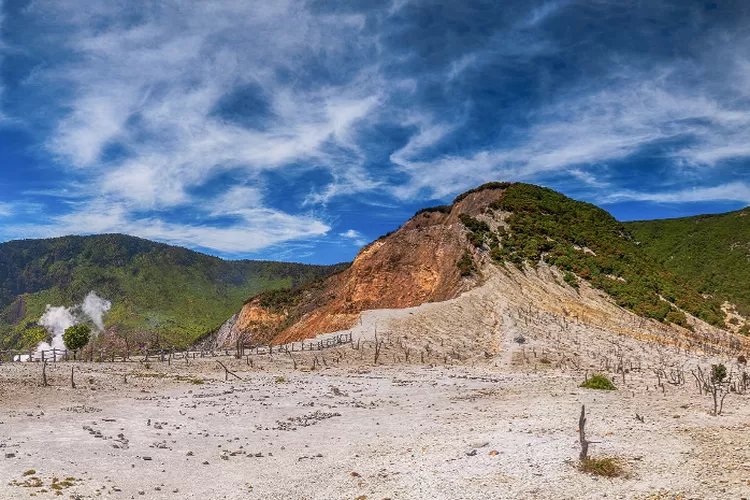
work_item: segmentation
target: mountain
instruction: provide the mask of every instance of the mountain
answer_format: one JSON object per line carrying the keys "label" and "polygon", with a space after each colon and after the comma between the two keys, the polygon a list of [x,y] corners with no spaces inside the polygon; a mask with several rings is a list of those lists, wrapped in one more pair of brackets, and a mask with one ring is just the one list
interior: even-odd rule
{"label": "mountain", "polygon": [[462,194],[450,205],[421,210],[394,233],[385,236],[363,248],[350,267],[340,273],[296,289],[261,293],[251,298],[224,328],[217,343],[228,342],[241,337],[255,341],[281,343],[354,327],[363,311],[377,309],[398,309],[452,299],[483,284],[499,270],[533,270],[541,266],[557,270],[548,275],[570,290],[578,290],[582,285],[606,293],[609,301],[644,318],[692,329],[697,318],[713,325],[722,325],[724,316],[719,301],[704,297],[692,286],[654,261],[639,245],[625,227],[605,211],[593,205],[573,200],[547,188],[521,183],[490,183]]}
{"label": "mountain", "polygon": [[[644,252],[668,270],[680,276],[699,291],[735,305],[739,315],[750,318],[750,239],[750,207],[730,213],[662,220],[630,222],[625,225],[640,243]],[[735,316],[730,325],[746,334],[750,333],[750,329],[743,318]]]}
{"label": "mountain", "polygon": [[93,236],[73,236],[50,239],[11,241],[0,245],[0,347],[27,348],[35,345],[46,335],[36,324],[48,304],[68,307],[81,302],[90,290],[113,303],[106,317],[106,325],[122,331],[145,331],[158,334],[165,345],[187,346],[217,327],[242,304],[246,297],[263,291],[295,286],[332,273],[341,267],[244,260],[228,261],[189,250],[120,234],[108,234]]}

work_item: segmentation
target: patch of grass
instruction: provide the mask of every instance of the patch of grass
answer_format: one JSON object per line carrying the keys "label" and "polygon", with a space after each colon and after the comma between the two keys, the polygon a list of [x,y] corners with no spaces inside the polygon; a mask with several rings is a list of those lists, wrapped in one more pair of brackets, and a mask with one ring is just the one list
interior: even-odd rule
{"label": "patch of grass", "polygon": [[601,374],[594,374],[580,385],[580,387],[589,389],[602,390],[615,390],[617,389],[613,382],[606,377],[605,375]]}
{"label": "patch of grass", "polygon": [[588,458],[580,462],[579,469],[583,472],[588,474],[606,477],[618,477],[623,476],[625,472],[620,459],[611,457],[605,457],[601,458]]}
{"label": "patch of grass", "polygon": [[286,383],[287,381],[285,377],[283,376],[277,376],[275,379],[275,383],[278,384]]}
{"label": "patch of grass", "polygon": [[23,473],[23,476],[31,476],[36,474],[36,470],[34,469],[29,469]]}

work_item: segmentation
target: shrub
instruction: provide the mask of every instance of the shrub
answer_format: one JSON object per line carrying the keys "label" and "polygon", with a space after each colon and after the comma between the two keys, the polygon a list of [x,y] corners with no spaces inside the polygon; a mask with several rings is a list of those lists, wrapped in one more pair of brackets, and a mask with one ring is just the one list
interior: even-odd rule
{"label": "shrub", "polygon": [[711,374],[711,380],[713,384],[721,383],[724,381],[727,375],[727,370],[724,364],[718,364],[716,365],[712,365]]}
{"label": "shrub", "polygon": [[580,385],[580,387],[585,388],[599,390],[617,390],[616,386],[603,374],[594,374]]}
{"label": "shrub", "polygon": [[66,329],[63,335],[63,340],[66,348],[73,351],[77,351],[86,345],[89,341],[91,332],[91,328],[85,324],[77,324]]}
{"label": "shrub", "polygon": [[415,214],[415,216],[427,213],[435,212],[447,214],[451,212],[452,206],[448,205],[441,205],[437,206],[430,207],[419,209]]}
{"label": "shrub", "polygon": [[476,272],[476,268],[471,255],[467,250],[461,258],[457,263],[461,276],[465,277],[470,276]]}
{"label": "shrub", "polygon": [[580,471],[590,474],[607,477],[618,477],[624,475],[624,471],[620,459],[609,457],[602,458],[586,458],[580,462]]}
{"label": "shrub", "polygon": [[575,274],[569,271],[566,271],[563,276],[564,281],[573,288],[578,289],[579,287],[578,279]]}

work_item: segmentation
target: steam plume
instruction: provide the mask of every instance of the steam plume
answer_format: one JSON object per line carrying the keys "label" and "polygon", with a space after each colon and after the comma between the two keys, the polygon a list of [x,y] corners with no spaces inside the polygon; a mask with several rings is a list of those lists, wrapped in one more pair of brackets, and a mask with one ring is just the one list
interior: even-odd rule
{"label": "steam plume", "polygon": [[53,349],[65,349],[63,335],[66,329],[89,319],[94,325],[97,332],[101,332],[104,328],[103,316],[111,309],[111,302],[99,296],[92,290],[87,295],[82,303],[69,308],[62,306],[53,307],[47,304],[45,312],[38,321],[52,337],[51,343],[43,342],[37,346],[37,351]]}

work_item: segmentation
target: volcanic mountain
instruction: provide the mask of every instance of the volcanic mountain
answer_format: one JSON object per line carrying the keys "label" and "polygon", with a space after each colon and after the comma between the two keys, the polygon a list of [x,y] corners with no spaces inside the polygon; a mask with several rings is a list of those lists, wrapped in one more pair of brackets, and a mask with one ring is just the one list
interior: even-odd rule
{"label": "volcanic mountain", "polygon": [[[364,311],[411,308],[432,303],[455,303],[455,298],[475,296],[484,289],[481,309],[463,299],[461,318],[469,307],[476,314],[468,319],[472,324],[455,324],[456,329],[469,329],[484,316],[494,316],[499,305],[486,297],[504,301],[511,296],[524,301],[536,296],[527,307],[546,308],[553,313],[569,315],[572,310],[604,327],[615,315],[623,321],[610,327],[624,331],[634,325],[652,324],[652,330],[675,332],[690,338],[696,330],[719,336],[725,317],[719,301],[699,293],[644,252],[626,227],[605,211],[593,205],[576,201],[550,189],[522,183],[489,183],[461,195],[450,205],[423,209],[400,228],[363,248],[350,267],[328,277],[295,289],[264,292],[249,299],[241,310],[221,328],[214,340],[220,345],[243,339],[252,343],[285,343],[362,325]],[[547,291],[534,296],[533,289]]]}

